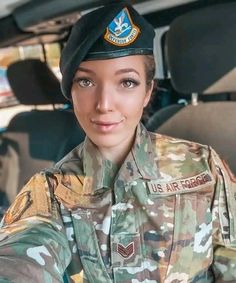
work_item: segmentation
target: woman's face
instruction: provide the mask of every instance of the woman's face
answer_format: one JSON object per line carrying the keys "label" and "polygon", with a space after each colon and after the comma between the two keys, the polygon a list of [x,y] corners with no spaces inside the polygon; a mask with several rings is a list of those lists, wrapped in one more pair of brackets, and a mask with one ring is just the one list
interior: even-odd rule
{"label": "woman's face", "polygon": [[146,81],[145,67],[144,60],[144,56],[137,55],[105,60],[85,61],[81,63],[74,77],[72,87],[72,97],[75,114],[80,124],[90,139],[101,149],[113,149],[118,148],[121,150],[127,150],[131,145],[134,135],[136,127],[140,120],[144,108],[148,103],[152,91],[152,87],[147,88]]}

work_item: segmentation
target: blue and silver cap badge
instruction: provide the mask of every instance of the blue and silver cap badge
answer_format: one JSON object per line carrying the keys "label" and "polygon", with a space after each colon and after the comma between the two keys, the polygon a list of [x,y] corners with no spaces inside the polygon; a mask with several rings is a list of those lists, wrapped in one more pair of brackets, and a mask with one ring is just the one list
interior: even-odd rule
{"label": "blue and silver cap badge", "polygon": [[126,46],[130,44],[135,41],[138,36],[140,32],[140,29],[136,26],[133,23],[128,10],[127,8],[124,8],[113,20],[109,25],[106,30],[106,34],[104,35],[104,39],[116,46]]}

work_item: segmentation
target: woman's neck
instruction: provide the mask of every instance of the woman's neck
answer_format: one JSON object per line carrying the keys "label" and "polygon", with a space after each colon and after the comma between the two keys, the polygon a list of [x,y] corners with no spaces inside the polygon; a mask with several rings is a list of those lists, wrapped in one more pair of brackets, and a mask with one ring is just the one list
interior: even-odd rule
{"label": "woman's neck", "polygon": [[122,143],[114,147],[100,147],[98,148],[100,152],[105,159],[109,160],[113,163],[119,165],[117,166],[121,166],[131,149],[133,145],[134,139],[134,137],[128,139]]}

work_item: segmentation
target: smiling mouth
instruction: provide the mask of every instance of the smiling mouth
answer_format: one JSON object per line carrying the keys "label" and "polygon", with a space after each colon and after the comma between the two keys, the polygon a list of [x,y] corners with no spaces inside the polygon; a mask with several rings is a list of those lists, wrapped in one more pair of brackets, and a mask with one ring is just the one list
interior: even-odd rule
{"label": "smiling mouth", "polygon": [[93,123],[96,129],[102,132],[108,132],[113,130],[119,126],[123,121],[123,120],[117,122],[109,121],[92,121],[94,120],[90,121]]}

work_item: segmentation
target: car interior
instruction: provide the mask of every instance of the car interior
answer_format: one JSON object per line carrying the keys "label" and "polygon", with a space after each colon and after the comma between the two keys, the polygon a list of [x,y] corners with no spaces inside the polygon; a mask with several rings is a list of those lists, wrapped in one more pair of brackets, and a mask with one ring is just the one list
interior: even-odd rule
{"label": "car interior", "polygon": [[[234,121],[236,117],[236,74],[235,70],[236,60],[235,54],[236,46],[235,36],[236,26],[236,1],[220,0],[138,0],[124,2],[131,3],[153,25],[156,31],[155,48],[155,56],[157,64],[157,70],[155,80],[156,84],[150,104],[144,111],[143,122],[149,130],[160,133],[205,144],[214,147],[229,165],[232,171],[236,174],[236,125]],[[33,105],[34,109],[21,112],[12,117],[7,126],[0,132],[0,217],[8,207],[22,187],[34,173],[51,166],[77,145],[84,140],[84,134],[74,116],[71,103],[63,97],[60,88],[60,78],[56,77],[46,60],[34,59],[23,59],[9,64],[6,74],[13,93],[21,105]],[[103,5],[107,5],[115,1],[101,0],[72,1],[54,0],[5,0],[0,2],[0,50],[12,46],[22,47],[38,44],[43,45],[55,42],[62,48],[65,44],[73,23],[84,14]],[[52,106],[50,109],[40,109],[42,105]]]}
{"label": "car interior", "polygon": [[[13,191],[12,187],[16,190],[24,185],[32,175],[44,168],[52,166],[52,164],[58,161],[84,139],[84,133],[79,126],[73,113],[69,108],[65,109],[61,108],[56,109],[55,105],[61,104],[66,105],[67,101],[61,93],[59,81],[53,73],[45,63],[37,59],[28,59],[19,61],[10,65],[7,72],[7,76],[11,87],[15,95],[20,103],[26,105],[36,105],[34,110],[19,113],[13,117],[5,130],[2,134],[2,138],[7,149],[15,153],[12,157],[11,163],[13,168],[21,168],[17,171],[7,169],[4,175],[4,179],[9,174],[6,180],[11,180],[16,183],[7,182],[4,186],[7,198],[11,203],[18,191]],[[38,105],[54,105],[53,110],[43,110],[37,109]],[[11,144],[7,145],[8,141]]]}
{"label": "car interior", "polygon": [[[235,17],[236,3],[227,3],[192,11],[180,16],[171,23],[167,38],[166,48],[168,64],[171,75],[171,80],[174,87],[179,93],[188,94],[192,96],[192,102],[184,107],[179,104],[173,104],[158,111],[149,119],[147,127],[151,130],[159,133],[184,139],[191,140],[213,147],[230,166],[231,170],[236,174],[236,157],[235,153],[236,137],[236,124],[233,122],[236,118],[236,111],[235,92],[236,88],[235,77],[235,68],[236,62],[234,54],[236,46],[236,42],[232,40],[236,27]],[[202,100],[205,94],[208,97],[209,101]],[[224,21],[219,21],[220,16],[224,18]],[[219,95],[225,95],[224,101]],[[210,101],[210,96],[215,98]],[[216,101],[215,97],[221,98]]]}

